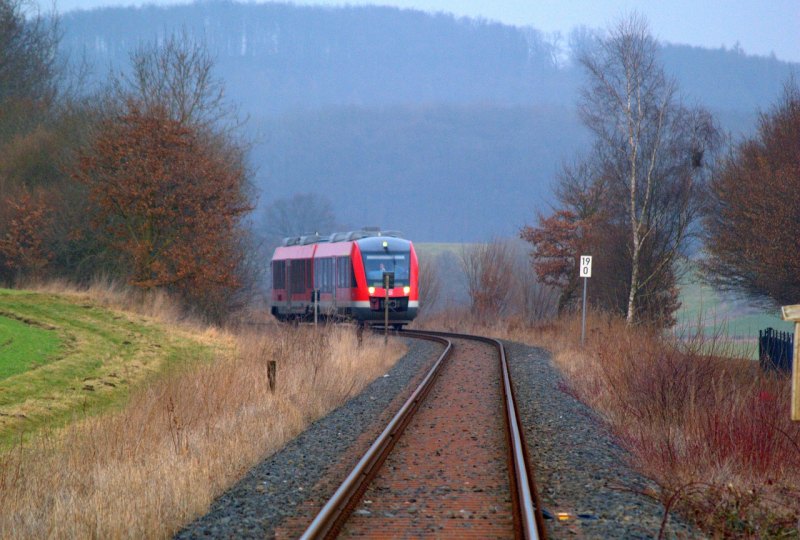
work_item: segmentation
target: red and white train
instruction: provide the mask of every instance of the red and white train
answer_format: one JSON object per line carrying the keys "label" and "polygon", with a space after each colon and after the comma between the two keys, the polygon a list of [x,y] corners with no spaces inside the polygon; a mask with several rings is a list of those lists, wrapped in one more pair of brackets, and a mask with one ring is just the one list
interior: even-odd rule
{"label": "red and white train", "polygon": [[[318,312],[323,318],[353,320],[361,324],[383,324],[388,291],[389,324],[399,329],[416,317],[419,307],[418,280],[418,261],[412,242],[402,238],[396,232],[365,229],[323,237],[318,235],[286,238],[275,251],[271,262],[273,280],[271,313],[280,320],[310,320],[314,313],[314,290],[319,291]],[[384,273],[393,273],[394,284],[387,290],[384,286]]]}

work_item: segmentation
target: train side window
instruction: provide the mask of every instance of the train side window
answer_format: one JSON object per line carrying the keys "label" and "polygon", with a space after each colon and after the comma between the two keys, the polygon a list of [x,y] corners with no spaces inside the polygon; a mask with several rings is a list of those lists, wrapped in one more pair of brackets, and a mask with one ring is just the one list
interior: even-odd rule
{"label": "train side window", "polygon": [[346,288],[346,284],[342,282],[344,282],[346,278],[345,268],[346,260],[345,258],[337,258],[336,261],[336,288]]}
{"label": "train side window", "polygon": [[325,261],[324,275],[323,286],[323,291],[328,292],[332,292],[334,288],[334,258],[326,258]]}
{"label": "train side window", "polygon": [[290,275],[291,289],[291,293],[302,293],[306,291],[307,285],[311,283],[309,278],[311,268],[307,260],[294,260],[291,265],[291,271]]}
{"label": "train side window", "polygon": [[285,280],[285,261],[273,261],[272,265],[273,279],[273,289],[280,290],[284,289],[286,285]]}
{"label": "train side window", "polygon": [[355,277],[349,257],[344,257],[337,259],[337,288],[353,288],[357,286],[356,284]]}
{"label": "train side window", "polygon": [[334,258],[324,258],[322,259],[317,259],[315,267],[315,287],[324,292],[331,292],[333,288],[334,262]]}

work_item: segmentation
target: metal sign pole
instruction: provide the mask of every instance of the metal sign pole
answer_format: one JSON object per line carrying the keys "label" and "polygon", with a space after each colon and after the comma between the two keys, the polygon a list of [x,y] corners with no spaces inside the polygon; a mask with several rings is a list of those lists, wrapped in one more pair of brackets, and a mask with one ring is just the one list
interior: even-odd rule
{"label": "metal sign pole", "polygon": [[314,325],[317,326],[318,322],[318,316],[319,294],[319,290],[315,288],[312,292],[312,293],[314,297]]}
{"label": "metal sign pole", "polygon": [[582,322],[581,345],[583,348],[585,340],[586,318],[586,310],[587,288],[588,278],[584,277],[583,279],[584,283],[583,285],[582,318]]}
{"label": "metal sign pole", "polygon": [[394,286],[394,272],[383,272],[383,284],[385,292],[384,307],[384,344],[386,345],[388,342],[389,311],[389,292]]}
{"label": "metal sign pole", "polygon": [[386,345],[388,342],[388,327],[389,299],[389,290],[388,288],[385,289],[384,316],[385,314],[384,334],[384,344]]}
{"label": "metal sign pole", "polygon": [[580,257],[579,276],[584,279],[582,309],[581,345],[583,348],[585,340],[586,314],[587,290],[588,278],[591,277],[592,256],[583,255]]}

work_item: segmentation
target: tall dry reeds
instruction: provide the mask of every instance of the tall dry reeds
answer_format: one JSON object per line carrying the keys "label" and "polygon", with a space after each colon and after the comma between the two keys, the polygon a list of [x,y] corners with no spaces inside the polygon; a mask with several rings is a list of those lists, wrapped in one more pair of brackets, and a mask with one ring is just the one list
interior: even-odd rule
{"label": "tall dry reeds", "polygon": [[733,347],[728,348],[720,335],[708,339],[700,335],[681,342],[644,328],[629,328],[622,319],[592,313],[588,322],[589,330],[585,347],[580,346],[580,318],[567,319],[541,329],[534,340],[553,350],[555,361],[567,378],[567,390],[592,407],[605,420],[638,469],[661,486],[660,497],[668,508],[680,508],[712,535],[766,537],[796,533],[800,511],[800,425],[791,423],[789,415],[790,386],[788,378],[760,371],[757,362],[733,358]]}
{"label": "tall dry reeds", "polygon": [[179,302],[162,289],[140,289],[129,286],[118,280],[103,276],[96,276],[84,285],[78,285],[67,280],[51,279],[44,281],[33,281],[29,280],[18,284],[18,288],[23,288],[40,292],[70,296],[77,296],[89,299],[94,303],[103,307],[127,311],[155,319],[161,322],[170,323],[180,322],[196,327],[200,325],[199,321],[191,319],[181,308]]}
{"label": "tall dry reeds", "polygon": [[[133,394],[124,410],[78,421],[63,431],[41,437],[0,456],[0,538],[76,538],[169,537],[183,524],[206,511],[211,501],[259,460],[276,451],[312,421],[344,402],[389,368],[402,352],[399,346],[384,347],[381,340],[367,335],[359,348],[355,331],[350,327],[312,328],[270,327],[234,334],[235,354],[220,357],[214,362],[187,362],[185,368]],[[269,389],[268,362],[277,362],[277,385],[273,393]]]}

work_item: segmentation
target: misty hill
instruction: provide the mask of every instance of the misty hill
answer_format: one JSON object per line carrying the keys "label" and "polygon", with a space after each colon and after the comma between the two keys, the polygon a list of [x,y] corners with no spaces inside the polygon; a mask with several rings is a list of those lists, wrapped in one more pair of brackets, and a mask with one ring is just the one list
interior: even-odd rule
{"label": "misty hill", "polygon": [[226,79],[233,98],[244,103],[258,104],[258,111],[269,112],[315,108],[328,105],[358,105],[362,106],[429,103],[530,103],[536,80],[549,81],[555,76],[548,44],[536,33],[498,24],[386,7],[332,8],[295,6],[288,4],[243,4],[217,2],[171,7],[117,8],[71,13],[63,16],[64,45],[72,51],[84,51],[101,66],[125,64],[131,46],[159,39],[163,34],[184,29],[202,37],[217,57],[219,71]]}
{"label": "misty hill", "polygon": [[[185,6],[105,9],[70,13],[62,17],[63,45],[73,59],[84,56],[95,66],[94,75],[101,82],[110,66],[125,67],[130,49],[177,31],[202,37],[217,60],[217,73],[224,79],[230,98],[250,117],[249,128],[257,143],[252,154],[263,205],[276,198],[309,191],[325,194],[333,201],[340,221],[356,226],[377,225],[399,229],[414,239],[437,241],[466,241],[511,234],[546,207],[555,170],[587,144],[587,138],[574,113],[580,74],[538,30],[386,7],[308,7],[285,4],[243,4],[207,2]],[[749,57],[739,50],[712,50],[667,44],[663,50],[663,60],[689,98],[716,111],[725,127],[739,133],[752,128],[756,111],[775,101],[792,65],[772,58]]]}

